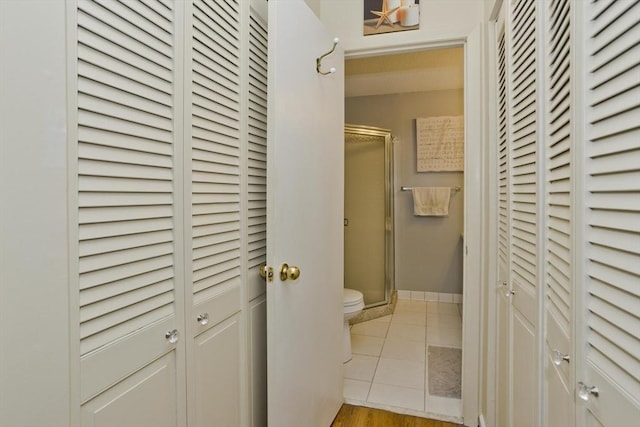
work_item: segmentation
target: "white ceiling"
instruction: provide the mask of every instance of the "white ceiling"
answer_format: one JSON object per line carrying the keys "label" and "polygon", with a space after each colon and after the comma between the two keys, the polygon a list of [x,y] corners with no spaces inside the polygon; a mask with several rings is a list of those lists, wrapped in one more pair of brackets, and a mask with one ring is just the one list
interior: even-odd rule
{"label": "white ceiling", "polygon": [[463,48],[459,47],[381,56],[351,59],[345,60],[345,96],[350,97],[443,90],[463,88],[464,76]]}

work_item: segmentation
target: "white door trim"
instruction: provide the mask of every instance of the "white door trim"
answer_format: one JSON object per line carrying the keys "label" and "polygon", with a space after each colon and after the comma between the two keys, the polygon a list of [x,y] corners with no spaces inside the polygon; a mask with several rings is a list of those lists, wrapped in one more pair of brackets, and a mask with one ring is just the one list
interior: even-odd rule
{"label": "white door trim", "polygon": [[488,236],[485,226],[483,211],[488,195],[484,188],[485,166],[482,161],[487,141],[483,137],[482,94],[482,28],[478,26],[466,36],[458,39],[436,39],[417,44],[393,46],[386,49],[356,50],[345,50],[345,58],[352,58],[426,50],[447,47],[465,47],[464,81],[465,143],[464,193],[465,197],[464,232],[465,249],[463,283],[463,347],[462,392],[463,417],[467,426],[477,426],[479,411],[479,376],[481,371],[480,350],[481,324],[480,311],[484,286],[483,258],[487,255],[482,252],[482,236]]}

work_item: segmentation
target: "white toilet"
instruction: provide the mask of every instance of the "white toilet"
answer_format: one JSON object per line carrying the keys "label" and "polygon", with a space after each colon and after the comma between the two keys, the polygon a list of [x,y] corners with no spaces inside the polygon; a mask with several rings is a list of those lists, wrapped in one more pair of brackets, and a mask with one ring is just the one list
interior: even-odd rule
{"label": "white toilet", "polygon": [[349,321],[352,318],[361,313],[364,307],[363,294],[356,290],[345,288],[343,290],[343,310],[344,316],[343,351],[343,362],[345,363],[351,360],[351,343]]}

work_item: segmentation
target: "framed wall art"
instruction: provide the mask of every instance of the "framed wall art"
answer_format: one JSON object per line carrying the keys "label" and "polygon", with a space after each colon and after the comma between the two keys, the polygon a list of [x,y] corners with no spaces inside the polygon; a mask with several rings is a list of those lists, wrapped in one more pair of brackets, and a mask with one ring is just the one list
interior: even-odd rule
{"label": "framed wall art", "polygon": [[419,0],[363,0],[364,6],[363,33],[365,36],[370,35],[381,34],[400,31],[414,30],[419,28],[420,20],[420,9]]}

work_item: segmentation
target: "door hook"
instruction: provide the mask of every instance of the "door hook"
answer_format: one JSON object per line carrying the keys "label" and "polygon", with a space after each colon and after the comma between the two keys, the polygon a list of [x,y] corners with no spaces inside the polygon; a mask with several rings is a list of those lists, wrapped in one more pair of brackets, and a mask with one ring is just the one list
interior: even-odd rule
{"label": "door hook", "polygon": [[332,49],[328,52],[321,56],[316,59],[316,69],[319,74],[323,75],[327,75],[335,73],[336,69],[335,67],[331,67],[328,72],[321,71],[322,59],[334,52],[338,43],[339,43],[339,39],[340,38],[336,37],[333,40],[333,45]]}

